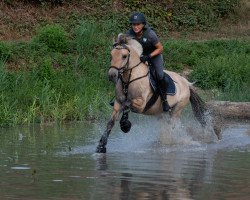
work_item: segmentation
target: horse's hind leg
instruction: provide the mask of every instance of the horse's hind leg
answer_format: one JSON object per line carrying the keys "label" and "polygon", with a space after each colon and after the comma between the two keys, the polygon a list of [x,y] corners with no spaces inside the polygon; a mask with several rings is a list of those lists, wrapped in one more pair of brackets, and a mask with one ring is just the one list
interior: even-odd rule
{"label": "horse's hind leg", "polygon": [[188,104],[189,103],[189,99],[186,98],[181,101],[179,102],[178,103],[173,109],[170,114],[171,118],[176,119],[180,119],[181,115],[181,114],[184,109]]}
{"label": "horse's hind leg", "polygon": [[96,149],[96,153],[106,153],[106,147],[108,138],[111,131],[115,123],[115,122],[119,115],[121,106],[120,105],[120,104],[115,101],[115,102],[112,115],[111,118],[107,124],[106,130],[105,131],[102,136]]}

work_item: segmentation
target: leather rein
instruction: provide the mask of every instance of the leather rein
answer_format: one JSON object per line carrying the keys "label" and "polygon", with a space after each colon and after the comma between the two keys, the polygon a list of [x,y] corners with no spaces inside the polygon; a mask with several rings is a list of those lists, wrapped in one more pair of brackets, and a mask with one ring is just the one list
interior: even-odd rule
{"label": "leather rein", "polygon": [[[118,43],[114,45],[114,49],[121,50],[125,49],[128,50],[129,54],[128,55],[127,60],[124,66],[120,67],[112,66],[109,68],[113,68],[117,70],[118,72],[118,79],[120,79],[122,83],[122,85],[123,91],[127,99],[128,89],[129,85],[133,82],[140,79],[147,77],[149,73],[149,69],[147,73],[147,74],[144,75],[131,80],[132,70],[137,67],[142,63],[141,61],[137,64],[136,65],[129,68],[130,50],[125,44],[118,44]],[[124,72],[126,72],[129,71],[129,77],[127,83],[125,80],[124,82],[123,76]]]}

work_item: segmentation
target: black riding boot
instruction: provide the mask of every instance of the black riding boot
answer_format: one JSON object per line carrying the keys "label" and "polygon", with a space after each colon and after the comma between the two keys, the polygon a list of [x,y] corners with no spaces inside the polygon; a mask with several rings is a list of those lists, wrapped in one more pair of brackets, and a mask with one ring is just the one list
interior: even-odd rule
{"label": "black riding boot", "polygon": [[167,95],[166,91],[168,84],[165,80],[164,77],[163,79],[159,81],[160,89],[160,94],[162,102],[163,111],[165,112],[169,111],[170,107],[167,100]]}

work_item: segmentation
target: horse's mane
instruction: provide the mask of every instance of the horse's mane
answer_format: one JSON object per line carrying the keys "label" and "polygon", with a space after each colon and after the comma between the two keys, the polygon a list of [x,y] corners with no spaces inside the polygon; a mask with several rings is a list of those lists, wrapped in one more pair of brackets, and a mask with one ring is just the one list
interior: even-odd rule
{"label": "horse's mane", "polygon": [[136,40],[126,35],[127,34],[120,33],[117,38],[117,39],[116,43],[119,44],[123,45],[121,44],[123,44],[131,46],[137,53],[140,56],[142,54],[143,50],[142,45]]}

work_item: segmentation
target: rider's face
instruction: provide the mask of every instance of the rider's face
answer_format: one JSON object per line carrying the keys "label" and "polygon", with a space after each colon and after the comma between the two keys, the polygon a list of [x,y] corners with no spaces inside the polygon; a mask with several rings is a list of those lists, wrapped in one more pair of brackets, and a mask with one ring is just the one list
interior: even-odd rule
{"label": "rider's face", "polygon": [[133,25],[132,23],[132,28],[135,33],[137,34],[141,32],[144,26],[144,24],[140,23],[134,23]]}

